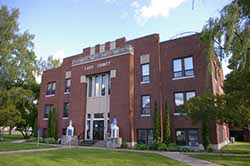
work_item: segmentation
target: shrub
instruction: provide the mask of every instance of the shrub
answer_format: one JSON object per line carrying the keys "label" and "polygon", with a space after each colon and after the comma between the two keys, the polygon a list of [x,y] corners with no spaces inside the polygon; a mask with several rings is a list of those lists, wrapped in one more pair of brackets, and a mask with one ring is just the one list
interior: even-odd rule
{"label": "shrub", "polygon": [[148,148],[150,149],[148,150],[157,150],[158,148],[158,143],[152,143],[154,144],[150,144]]}
{"label": "shrub", "polygon": [[125,140],[123,140],[121,146],[121,148],[128,148],[127,141]]}
{"label": "shrub", "polygon": [[167,150],[168,151],[179,151],[181,149],[175,144],[172,143],[168,145]]}
{"label": "shrub", "polygon": [[166,144],[162,143],[160,144],[158,144],[157,149],[158,150],[162,151],[166,151],[168,148],[168,146]]}
{"label": "shrub", "polygon": [[147,150],[148,148],[148,146],[144,144],[136,144],[135,147],[135,149],[140,150]]}
{"label": "shrub", "polygon": [[50,144],[56,144],[56,142],[55,138],[45,138],[44,141],[45,143]]}
{"label": "shrub", "polygon": [[184,152],[190,152],[192,150],[188,149],[190,148],[185,147],[181,148],[181,151]]}
{"label": "shrub", "polygon": [[214,150],[212,146],[210,145],[208,145],[207,150],[207,152],[213,152]]}

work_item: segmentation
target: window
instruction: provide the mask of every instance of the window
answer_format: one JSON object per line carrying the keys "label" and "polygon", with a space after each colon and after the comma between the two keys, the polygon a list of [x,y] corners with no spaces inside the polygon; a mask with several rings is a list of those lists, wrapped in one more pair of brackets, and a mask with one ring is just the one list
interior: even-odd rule
{"label": "window", "polygon": [[191,92],[182,92],[174,93],[174,97],[175,101],[176,111],[177,113],[181,112],[179,105],[180,106],[184,104],[184,102],[189,100],[193,97],[195,97],[195,92],[193,91],[189,91]]}
{"label": "window", "polygon": [[142,72],[140,73],[142,73],[141,80],[143,82],[150,82],[150,74],[149,63],[145,64],[142,64],[141,67]]}
{"label": "window", "polygon": [[198,133],[198,129],[177,129],[176,132],[176,144],[184,146],[198,146],[199,144]]}
{"label": "window", "polygon": [[153,130],[151,129],[137,129],[137,143],[140,144],[152,144],[153,142]]}
{"label": "window", "polygon": [[94,118],[99,119],[100,118],[104,118],[104,117],[103,113],[95,113],[94,116]]}
{"label": "window", "polygon": [[141,105],[142,103],[141,108],[141,115],[150,115],[150,96],[146,95],[148,96],[142,96],[141,101]]}
{"label": "window", "polygon": [[193,58],[191,57],[184,57],[186,58],[182,58],[174,59],[173,62],[173,77],[176,78],[192,76],[194,75],[193,62]]}
{"label": "window", "polygon": [[66,135],[67,131],[67,128],[63,128],[62,131],[62,135]]}
{"label": "window", "polygon": [[65,91],[66,93],[70,93],[71,79],[66,79],[65,82]]}
{"label": "window", "polygon": [[48,118],[49,116],[49,111],[51,111],[53,106],[54,105],[48,104],[45,105],[44,114],[44,118]]}
{"label": "window", "polygon": [[56,82],[51,82],[47,84],[47,91],[46,95],[54,95],[55,94],[56,86]]}
{"label": "window", "polygon": [[64,103],[63,117],[66,118],[68,117],[69,111],[69,103]]}
{"label": "window", "polygon": [[88,97],[91,97],[92,95],[92,77],[89,77],[88,80]]}
{"label": "window", "polygon": [[106,74],[102,75],[101,89],[101,96],[105,96],[105,89],[107,81],[108,81],[106,75],[104,75]]}
{"label": "window", "polygon": [[[109,73],[106,73],[102,74],[93,76],[89,76],[88,79],[88,97],[96,96],[96,97],[109,95],[110,93],[110,85],[111,81],[110,79],[110,75]],[[92,89],[94,89],[94,94],[92,94]]]}
{"label": "window", "polygon": [[101,75],[100,77],[99,75],[95,77],[95,96],[100,96],[100,89],[101,79]]}

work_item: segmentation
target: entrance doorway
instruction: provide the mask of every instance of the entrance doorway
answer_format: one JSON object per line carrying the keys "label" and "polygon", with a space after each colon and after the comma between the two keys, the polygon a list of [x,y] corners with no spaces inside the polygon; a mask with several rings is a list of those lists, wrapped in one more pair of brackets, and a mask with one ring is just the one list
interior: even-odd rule
{"label": "entrance doorway", "polygon": [[93,140],[104,140],[104,120],[94,120],[93,123]]}

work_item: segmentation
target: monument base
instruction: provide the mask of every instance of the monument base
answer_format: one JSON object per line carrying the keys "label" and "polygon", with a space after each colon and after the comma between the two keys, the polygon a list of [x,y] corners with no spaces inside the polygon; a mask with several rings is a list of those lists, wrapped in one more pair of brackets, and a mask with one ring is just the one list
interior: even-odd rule
{"label": "monument base", "polygon": [[106,143],[106,147],[109,148],[120,148],[122,144],[122,138],[118,137],[120,138],[107,138]]}

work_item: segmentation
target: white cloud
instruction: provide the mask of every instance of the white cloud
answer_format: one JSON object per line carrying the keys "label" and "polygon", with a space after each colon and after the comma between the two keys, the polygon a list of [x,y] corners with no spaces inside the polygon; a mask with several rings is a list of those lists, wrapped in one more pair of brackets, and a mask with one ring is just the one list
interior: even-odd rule
{"label": "white cloud", "polygon": [[148,20],[152,18],[163,17],[167,17],[172,9],[174,9],[181,5],[182,3],[186,1],[187,0],[150,0],[148,4],[146,5],[141,5],[139,4],[139,0],[134,0],[131,4],[131,5],[135,10],[135,16],[138,23],[144,23]]}

